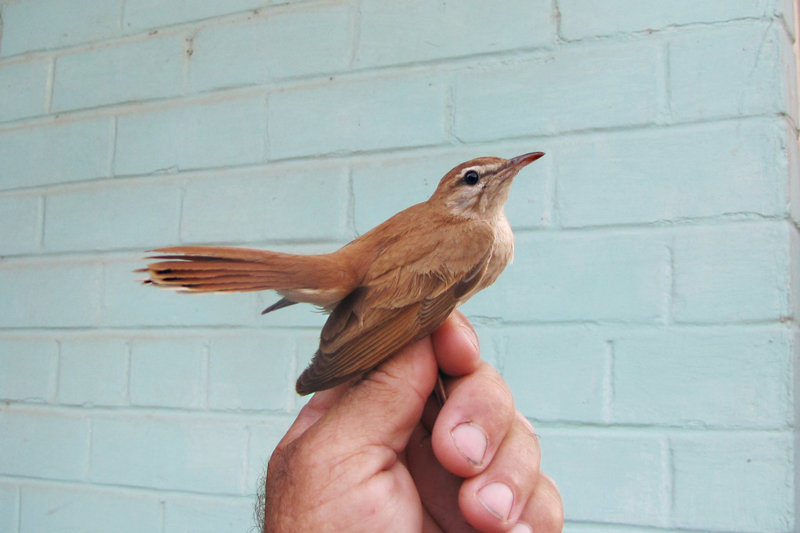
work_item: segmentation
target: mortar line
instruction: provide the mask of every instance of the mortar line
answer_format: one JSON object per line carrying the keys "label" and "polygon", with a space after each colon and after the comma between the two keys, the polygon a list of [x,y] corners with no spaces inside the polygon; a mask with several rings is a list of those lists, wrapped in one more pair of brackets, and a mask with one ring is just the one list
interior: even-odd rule
{"label": "mortar line", "polygon": [[159,510],[160,518],[161,532],[164,533],[166,530],[166,500],[159,500]]}
{"label": "mortar line", "polygon": [[674,477],[674,453],[672,447],[670,436],[665,436],[661,442],[661,454],[662,459],[661,470],[662,477],[661,496],[661,503],[662,527],[668,528],[672,523],[674,515],[674,502],[675,498]]}
{"label": "mortar line", "polygon": [[95,276],[95,284],[96,288],[95,293],[95,299],[92,303],[94,306],[94,319],[90,325],[94,328],[102,322],[103,317],[105,310],[105,298],[107,287],[105,280],[106,278],[107,264],[102,262],[98,267]]}
{"label": "mortar line", "polygon": [[444,128],[444,136],[452,144],[466,144],[456,134],[456,82],[454,73],[451,73],[447,76],[448,82],[444,97],[444,111],[442,119]]}
{"label": "mortar line", "polygon": [[125,355],[125,374],[124,376],[125,388],[123,396],[123,405],[131,408],[131,387],[132,353],[132,347],[133,341],[127,339],[124,344],[126,348]]}
{"label": "mortar line", "polygon": [[356,238],[358,235],[358,229],[356,226],[356,202],[354,182],[353,169],[351,165],[348,165],[347,172],[347,205],[346,226],[351,238]]}
{"label": "mortar line", "polygon": [[186,193],[188,186],[187,180],[183,178],[180,183],[178,198],[177,215],[177,242],[184,243],[183,234],[183,215],[185,204]]}
{"label": "mortar line", "polygon": [[[551,142],[555,140],[567,141],[600,135],[619,134],[635,135],[650,132],[668,132],[676,130],[733,123],[738,126],[742,123],[769,120],[792,122],[785,113],[766,112],[749,115],[701,118],[666,124],[654,121],[579,129],[534,132],[491,139],[470,141],[470,149],[488,149],[543,140]],[[272,159],[267,163],[249,163],[206,168],[183,169],[176,174],[200,174],[253,169],[258,170],[275,165],[311,164],[322,162],[349,161],[369,161],[379,158],[399,159],[411,156],[425,157],[454,151],[454,146],[444,140],[428,144],[400,146],[345,152],[334,151],[321,154],[310,153],[301,155]],[[134,112],[149,112],[173,108],[177,105],[164,106],[165,101],[150,101],[132,108],[126,105],[100,107],[68,113],[60,113],[57,120],[52,116],[34,118],[0,124],[0,133],[39,127],[48,127],[81,121],[125,115]],[[262,88],[255,91],[249,90],[238,91],[231,98],[196,98],[192,95],[169,103],[188,107],[238,99],[254,98],[269,91]],[[23,186],[8,188],[2,192],[29,190],[72,184],[85,184],[110,179],[107,177],[96,178],[34,186]],[[126,178],[145,178],[164,177],[163,173],[153,172],[121,175]]]}
{"label": "mortar line", "polygon": [[558,4],[558,0],[552,0],[552,16],[554,21],[555,29],[555,39],[558,44],[562,44],[568,42],[562,35],[562,19],[559,5]]}
{"label": "mortar line", "polygon": [[0,58],[0,61],[26,59],[38,59],[38,56],[53,53],[63,53],[72,54],[83,53],[94,49],[110,47],[119,44],[136,43],[148,40],[151,36],[153,31],[157,31],[160,37],[172,37],[188,30],[201,30],[230,23],[243,22],[254,15],[265,18],[282,13],[305,10],[309,4],[319,7],[332,6],[337,5],[335,0],[316,0],[318,1],[290,2],[281,4],[267,5],[209,16],[205,18],[168,23],[158,26],[141,28],[129,33],[125,32],[124,23],[124,12],[126,5],[125,0],[121,5],[121,16],[119,20],[121,33],[118,35],[96,39],[91,41],[83,41],[70,44],[59,45],[44,49],[36,49],[23,51]]}
{"label": "mortar line", "polygon": [[0,2],[0,54],[3,50],[2,46],[3,44],[4,28],[4,20],[5,22],[4,14],[5,4]]}
{"label": "mortar line", "polygon": [[663,45],[662,53],[663,53],[661,64],[662,90],[663,91],[664,121],[666,123],[672,124],[674,121],[672,101],[673,100],[672,89],[671,62],[672,51],[670,41],[666,40]]}
{"label": "mortar line", "polygon": [[552,161],[550,170],[552,175],[548,177],[549,182],[547,185],[546,192],[549,197],[549,202],[548,206],[550,218],[546,227],[553,230],[562,230],[562,226],[559,206],[558,201],[558,181],[557,177],[559,173],[558,158],[559,150],[556,149]]}
{"label": "mortar line", "polygon": [[208,410],[210,403],[210,344],[205,338],[202,343],[201,379],[204,389],[201,402],[201,408]]}
{"label": "mortar line", "polygon": [[62,341],[58,339],[55,340],[57,349],[54,390],[53,389],[52,397],[50,401],[52,403],[57,403],[60,395],[60,381],[62,365],[62,352],[63,350]]}
{"label": "mortar line", "polygon": [[193,43],[198,31],[188,31],[188,30],[183,33],[184,44],[184,48],[182,56],[182,92],[180,96],[184,96],[191,92],[190,74],[191,62],[191,58],[194,52]]}
{"label": "mortar line", "polygon": [[[656,533],[667,533],[663,527],[658,526],[612,522],[600,522],[591,520],[567,519],[564,524],[576,524],[584,526],[588,526],[604,532],[615,531],[637,533],[649,532]],[[669,528],[668,532],[693,533],[709,533],[709,529],[698,529],[679,527],[674,528]],[[725,533],[748,533],[748,530],[725,530]]]}
{"label": "mortar line", "polygon": [[665,297],[664,324],[670,327],[674,322],[673,315],[676,290],[675,269],[675,255],[674,251],[675,241],[675,236],[673,235],[668,239],[667,248],[667,259],[665,267],[666,280],[668,285]]}
{"label": "mortar line", "polygon": [[[145,419],[150,420],[159,419],[165,421],[186,420],[233,423],[292,422],[295,414],[285,412],[284,408],[268,410],[242,409],[234,411],[223,409],[214,410],[188,409],[184,407],[140,406],[63,405],[8,401],[4,407],[7,413],[49,414],[81,418],[104,419],[117,419],[124,417],[133,420]],[[782,426],[768,425],[763,426],[751,425],[744,426],[735,424],[727,425],[698,424],[694,425],[678,425],[619,422],[612,424],[587,420],[543,419],[527,416],[538,428],[566,435],[592,434],[613,437],[629,435],[659,437],[666,435],[683,436],[727,435],[792,437],[795,429],[786,423]]]}
{"label": "mortar line", "polygon": [[614,340],[609,340],[605,342],[607,344],[605,363],[603,385],[603,420],[610,425],[613,421],[613,411],[615,395],[614,384],[615,357],[614,344]]}
{"label": "mortar line", "polygon": [[360,46],[361,30],[361,24],[362,18],[360,1],[356,1],[351,7],[350,23],[351,27],[351,39],[347,66],[348,72],[354,69],[358,52]]}
{"label": "mortar line", "polygon": [[[288,332],[318,332],[322,324],[316,325],[255,325],[236,323],[226,324],[172,325],[144,324],[137,326],[100,326],[38,327],[0,327],[0,338],[13,338],[45,335],[83,337],[103,337],[111,335],[120,335],[158,337],[180,336],[188,332],[230,337],[243,332],[253,333]],[[581,327],[590,327],[602,330],[616,331],[623,327],[627,331],[644,334],[666,330],[664,323],[652,321],[608,320],[601,321],[595,320],[529,321],[501,320],[492,318],[490,323],[474,315],[470,315],[470,319],[477,325],[503,329],[522,328],[562,329]],[[775,318],[755,321],[727,322],[681,322],[670,325],[669,329],[678,332],[718,332],[732,330],[779,330],[787,327],[787,323]]]}
{"label": "mortar line", "polygon": [[37,231],[37,249],[39,253],[44,252],[45,229],[46,197],[45,193],[38,196]]}
{"label": "mortar line", "polygon": [[240,491],[243,495],[246,493],[249,467],[249,459],[252,435],[252,431],[251,427],[248,423],[245,427],[245,436],[243,446],[244,450],[242,456],[242,466]]}
{"label": "mortar line", "polygon": [[17,475],[1,474],[0,481],[23,482],[30,485],[55,486],[64,488],[89,487],[111,489],[130,494],[143,494],[155,497],[159,495],[168,496],[189,496],[204,499],[213,499],[235,501],[251,500],[252,496],[248,495],[224,493],[211,493],[180,489],[168,489],[156,487],[145,487],[134,485],[128,485],[112,483],[88,482],[77,480],[66,480]]}
{"label": "mortar line", "polygon": [[23,493],[21,485],[17,485],[17,496],[18,494],[17,503],[17,524],[16,533],[21,533],[22,531],[21,527],[22,523],[22,503]]}
{"label": "mortar line", "polygon": [[56,69],[56,57],[54,56],[50,58],[45,89],[45,108],[46,114],[52,114],[52,106]]}
{"label": "mortar line", "polygon": [[263,145],[263,162],[266,166],[271,160],[271,139],[269,131],[270,117],[270,109],[269,102],[271,93],[268,90],[264,96],[263,95],[262,107],[264,130],[264,137],[262,141]]}
{"label": "mortar line", "polygon": [[111,122],[111,141],[108,172],[109,176],[112,180],[116,177],[117,138],[118,132],[118,117],[114,116]]}
{"label": "mortar line", "polygon": [[86,466],[84,472],[84,483],[91,483],[92,479],[92,461],[93,441],[94,439],[93,434],[93,430],[94,420],[90,417],[87,418],[88,430],[88,440],[86,460]]}
{"label": "mortar line", "polygon": [[297,404],[297,397],[294,393],[294,384],[295,378],[298,374],[299,350],[298,336],[292,336],[292,357],[290,358],[289,365],[288,374],[286,378],[289,384],[287,392],[286,409],[287,414],[291,414],[296,410]]}
{"label": "mortar line", "polygon": [[119,17],[118,21],[120,33],[124,35],[124,28],[125,12],[127,0],[121,0],[120,5]]}

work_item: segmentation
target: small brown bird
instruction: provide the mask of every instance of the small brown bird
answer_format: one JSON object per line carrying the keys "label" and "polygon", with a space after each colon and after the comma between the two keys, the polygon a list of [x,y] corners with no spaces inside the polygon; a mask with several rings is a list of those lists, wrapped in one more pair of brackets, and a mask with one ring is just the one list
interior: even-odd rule
{"label": "small brown bird", "polygon": [[223,247],[174,247],[155,250],[157,262],[140,271],[149,273],[148,283],[164,288],[190,292],[237,292],[275,290],[283,298],[263,312],[268,312],[301,302],[314,304],[331,313],[322,330],[319,348],[310,364],[297,381],[296,390],[301,395],[331,388],[376,367],[410,342],[424,338],[434,331],[458,305],[495,281],[513,257],[513,235],[503,210],[512,180],[523,167],[545,155],[535,151],[509,160],[486,156],[459,165],[446,174],[429,200],[408,208],[331,254],[299,255],[260,250]]}

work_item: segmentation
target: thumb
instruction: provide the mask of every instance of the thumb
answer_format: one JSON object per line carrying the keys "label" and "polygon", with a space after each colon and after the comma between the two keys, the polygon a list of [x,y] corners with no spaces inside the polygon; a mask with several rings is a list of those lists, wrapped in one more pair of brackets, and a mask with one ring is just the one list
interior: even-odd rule
{"label": "thumb", "polygon": [[405,448],[412,431],[421,418],[424,406],[433,389],[437,374],[437,365],[430,338],[425,338],[404,348],[390,359],[366,375],[363,380],[343,392],[340,397],[318,421],[313,429],[317,436],[332,444],[337,443],[351,450],[358,450],[365,446],[386,446],[398,452]]}

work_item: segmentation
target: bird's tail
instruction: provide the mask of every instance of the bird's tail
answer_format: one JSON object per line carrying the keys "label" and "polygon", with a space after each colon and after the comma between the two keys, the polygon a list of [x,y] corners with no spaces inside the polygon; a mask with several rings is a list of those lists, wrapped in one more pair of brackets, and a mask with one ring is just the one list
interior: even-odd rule
{"label": "bird's tail", "polygon": [[332,254],[324,255],[296,255],[262,250],[222,247],[203,247],[187,246],[160,249],[152,251],[158,255],[148,258],[159,261],[150,264],[145,268],[136,271],[146,273],[149,277],[142,282],[162,288],[177,290],[183,292],[243,292],[267,290],[276,290],[283,295],[290,294],[293,302],[306,302],[322,305],[318,300],[326,300],[335,295],[328,295],[321,299],[322,294],[349,287],[351,275],[345,267],[337,262]]}

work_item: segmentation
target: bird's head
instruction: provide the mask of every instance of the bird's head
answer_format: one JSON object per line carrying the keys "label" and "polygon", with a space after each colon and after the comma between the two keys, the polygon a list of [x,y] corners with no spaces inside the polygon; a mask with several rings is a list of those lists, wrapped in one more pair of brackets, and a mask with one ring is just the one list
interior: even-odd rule
{"label": "bird's head", "polygon": [[482,157],[460,164],[447,173],[440,182],[430,201],[442,206],[452,215],[470,218],[490,218],[501,212],[508,196],[509,189],[513,179],[522,168],[546,154],[540,152],[532,152],[508,160],[495,157]]}

